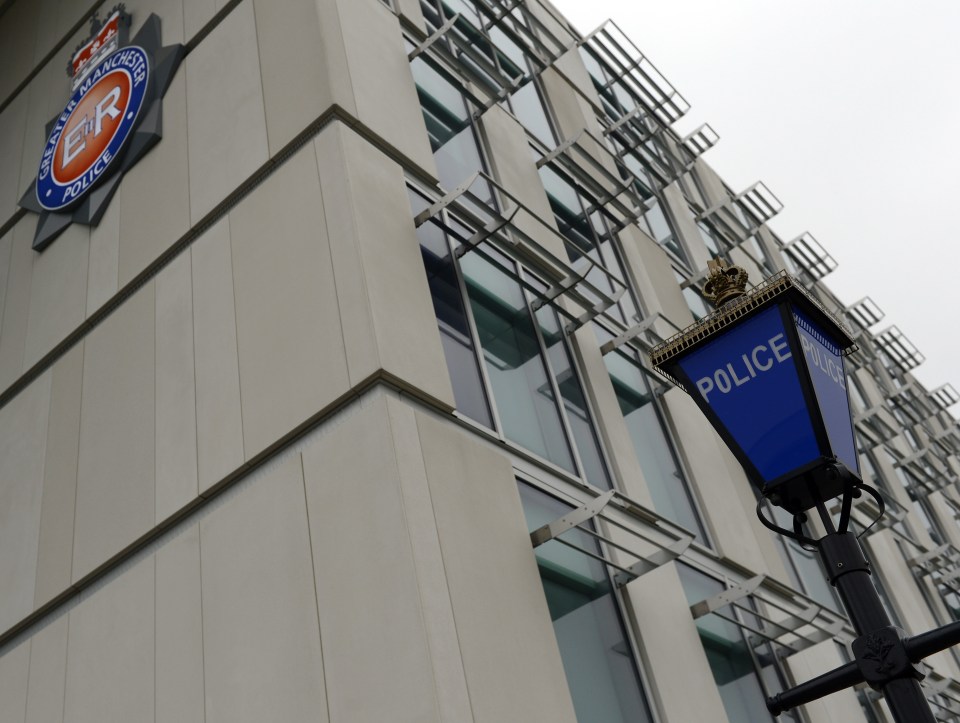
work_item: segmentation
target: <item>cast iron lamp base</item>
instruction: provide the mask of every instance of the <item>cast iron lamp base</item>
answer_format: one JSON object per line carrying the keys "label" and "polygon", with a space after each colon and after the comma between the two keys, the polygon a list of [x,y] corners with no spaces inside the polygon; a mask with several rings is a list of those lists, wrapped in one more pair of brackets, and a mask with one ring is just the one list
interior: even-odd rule
{"label": "cast iron lamp base", "polygon": [[765,526],[818,549],[831,583],[837,589],[850,620],[859,636],[851,645],[856,660],[767,699],[767,709],[775,716],[787,710],[863,682],[882,692],[897,723],[936,723],[919,683],[924,676],[913,666],[927,656],[960,643],[960,621],[917,636],[907,637],[901,629],[893,626],[870,579],[870,567],[864,556],[856,535],[848,531],[852,500],[865,490],[879,501],[881,517],[883,513],[882,499],[876,491],[848,475],[838,529],[821,501],[817,508],[828,534],[819,540],[812,540],[802,534],[803,513],[795,514],[793,531],[778,527],[764,517],[758,503],[758,515]]}

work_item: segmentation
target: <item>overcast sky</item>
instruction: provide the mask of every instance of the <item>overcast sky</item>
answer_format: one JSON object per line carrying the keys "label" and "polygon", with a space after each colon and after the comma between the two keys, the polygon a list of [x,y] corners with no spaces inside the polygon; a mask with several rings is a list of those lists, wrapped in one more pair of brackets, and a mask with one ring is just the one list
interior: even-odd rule
{"label": "overcast sky", "polygon": [[927,359],[914,373],[930,391],[948,381],[960,391],[960,232],[960,39],[960,3],[955,0],[803,0],[663,0],[659,2],[615,0],[552,0],[583,34],[611,18],[691,104],[691,111],[675,127],[683,135],[706,121],[720,134],[720,142],[704,156],[736,192],[762,179],[785,206],[770,225],[785,242],[808,230],[840,265],[826,280],[827,284],[847,305],[869,295],[886,315],[873,331],[896,325]]}

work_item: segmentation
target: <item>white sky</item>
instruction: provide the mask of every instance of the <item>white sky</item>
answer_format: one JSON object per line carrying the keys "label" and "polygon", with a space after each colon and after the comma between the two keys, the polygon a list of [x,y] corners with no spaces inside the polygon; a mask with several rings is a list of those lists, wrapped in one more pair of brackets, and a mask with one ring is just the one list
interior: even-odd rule
{"label": "white sky", "polygon": [[666,0],[653,2],[617,0],[552,0],[583,34],[611,18],[691,104],[691,111],[675,127],[683,135],[706,121],[720,134],[720,142],[704,156],[736,192],[762,179],[785,207],[770,225],[785,242],[808,230],[840,265],[826,280],[827,284],[847,305],[869,295],[886,315],[873,331],[896,325],[927,359],[913,373],[930,391],[948,381],[960,391],[960,327],[960,236],[956,217],[960,204],[960,2],[953,0]]}

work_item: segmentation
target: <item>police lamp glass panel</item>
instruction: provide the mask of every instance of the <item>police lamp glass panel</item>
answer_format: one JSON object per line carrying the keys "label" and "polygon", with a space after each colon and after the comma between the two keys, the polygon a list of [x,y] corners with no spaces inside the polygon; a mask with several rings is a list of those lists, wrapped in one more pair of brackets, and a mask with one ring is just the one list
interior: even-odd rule
{"label": "police lamp glass panel", "polygon": [[854,345],[843,329],[784,274],[767,281],[766,294],[755,291],[727,304],[653,352],[655,365],[687,390],[740,461],[753,483],[776,504],[796,513],[843,492],[843,476],[834,474],[837,463],[859,478],[859,470],[847,391],[843,353]]}

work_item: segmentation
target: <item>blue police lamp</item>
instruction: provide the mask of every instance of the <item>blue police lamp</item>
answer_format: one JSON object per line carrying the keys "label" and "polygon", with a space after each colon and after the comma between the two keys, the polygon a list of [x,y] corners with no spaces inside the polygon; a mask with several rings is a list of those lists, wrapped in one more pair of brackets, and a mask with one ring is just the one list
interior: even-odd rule
{"label": "blue police lamp", "polygon": [[[652,363],[658,371],[688,392],[738,459],[762,497],[756,511],[764,526],[818,550],[827,577],[836,589],[859,637],[851,644],[855,660],[767,699],[768,710],[774,715],[864,681],[883,693],[896,723],[936,723],[918,681],[924,675],[914,666],[928,655],[960,643],[960,621],[911,638],[892,623],[870,578],[870,569],[854,532],[849,529],[852,500],[864,491],[874,497],[883,516],[883,498],[861,480],[846,385],[845,355],[857,349],[854,341],[839,322],[785,272],[778,273],[746,292],[747,272],[719,261],[711,261],[703,295],[715,301],[716,311],[650,351]],[[762,514],[763,497],[793,514],[793,530],[778,527]],[[827,534],[818,540],[807,537],[805,511],[815,506]],[[824,502],[842,494],[840,518],[836,525]]]}
{"label": "blue police lamp", "polygon": [[843,493],[844,487],[860,476],[846,383],[845,356],[857,346],[843,326],[789,275],[782,271],[746,292],[747,274],[742,268],[711,260],[703,295],[714,301],[718,310],[652,350],[651,362],[658,371],[688,392],[739,461],[753,484],[774,504],[796,514]]}

